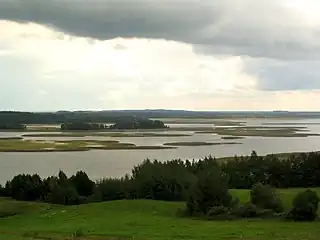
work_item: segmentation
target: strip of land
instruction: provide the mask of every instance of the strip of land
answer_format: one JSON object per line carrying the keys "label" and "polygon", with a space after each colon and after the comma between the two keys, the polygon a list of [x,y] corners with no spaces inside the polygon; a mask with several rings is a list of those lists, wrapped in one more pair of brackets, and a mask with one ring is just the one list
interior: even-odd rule
{"label": "strip of land", "polygon": [[232,140],[243,139],[246,137],[238,136],[225,136],[221,137],[221,139],[226,140]]}
{"label": "strip of land", "polygon": [[171,143],[164,143],[165,146],[206,146],[223,145],[227,145],[242,144],[238,142],[207,142],[173,142]]}
{"label": "strip of land", "polygon": [[174,134],[158,133],[138,132],[134,132],[126,133],[122,132],[112,133],[82,132],[72,132],[68,133],[54,133],[50,134],[46,133],[32,134],[25,134],[21,136],[26,137],[44,137],[48,138],[53,137],[68,137],[72,138],[77,137],[81,138],[82,137],[89,137],[93,136],[98,137],[179,137],[192,136],[189,134]]}
{"label": "strip of land", "polygon": [[147,150],[151,149],[155,150],[160,149],[171,149],[175,147],[161,146],[137,146],[131,143],[122,143],[118,141],[100,141],[96,140],[56,141],[29,140],[8,140],[6,141],[1,141],[0,152],[53,152],[76,151],[103,150]]}
{"label": "strip of land", "polygon": [[260,127],[248,126],[246,127],[233,127],[235,128],[219,127],[215,128],[209,131],[198,131],[195,133],[208,134],[215,134],[225,136],[236,136],[243,137],[247,136],[268,137],[302,137],[315,136],[319,136],[320,134],[307,132],[305,128],[275,127]]}

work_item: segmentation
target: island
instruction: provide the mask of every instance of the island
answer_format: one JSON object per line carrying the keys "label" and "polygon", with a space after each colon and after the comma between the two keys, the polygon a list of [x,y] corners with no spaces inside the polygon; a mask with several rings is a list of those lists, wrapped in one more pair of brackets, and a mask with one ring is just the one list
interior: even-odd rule
{"label": "island", "polygon": [[142,118],[132,117],[130,118],[124,118],[120,119],[114,124],[109,127],[111,129],[157,129],[170,128],[164,124],[165,123],[159,120],[151,120],[147,118]]}
{"label": "island", "polygon": [[114,124],[107,126],[109,125],[98,123],[86,123],[80,122],[66,123],[62,123],[60,129],[63,131],[86,131],[109,130],[107,129],[112,130],[139,129],[159,129],[170,128],[161,121],[159,120],[151,120],[147,118],[139,118],[131,116],[129,117],[125,117],[119,118]]}

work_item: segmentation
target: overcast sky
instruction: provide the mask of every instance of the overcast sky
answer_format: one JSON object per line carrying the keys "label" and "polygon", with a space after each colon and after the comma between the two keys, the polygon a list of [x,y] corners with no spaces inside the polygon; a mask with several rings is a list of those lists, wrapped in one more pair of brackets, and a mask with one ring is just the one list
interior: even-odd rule
{"label": "overcast sky", "polygon": [[0,0],[0,110],[49,111],[53,110],[108,109],[136,109],[157,108],[203,110],[320,110],[320,1],[316,0],[125,0]]}

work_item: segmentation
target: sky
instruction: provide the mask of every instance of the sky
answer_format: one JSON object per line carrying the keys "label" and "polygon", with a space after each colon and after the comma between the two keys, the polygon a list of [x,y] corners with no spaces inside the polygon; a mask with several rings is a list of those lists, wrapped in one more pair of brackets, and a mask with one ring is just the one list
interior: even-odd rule
{"label": "sky", "polygon": [[74,110],[145,109],[176,109],[221,111],[226,110],[273,110],[316,111],[320,109],[320,1],[314,0],[153,0],[0,0],[0,110],[39,111]]}

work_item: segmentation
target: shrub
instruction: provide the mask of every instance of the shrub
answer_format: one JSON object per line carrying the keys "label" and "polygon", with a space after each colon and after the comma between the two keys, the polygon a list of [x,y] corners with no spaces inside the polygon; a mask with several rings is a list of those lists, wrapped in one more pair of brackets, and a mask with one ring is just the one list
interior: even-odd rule
{"label": "shrub", "polygon": [[192,215],[197,212],[205,215],[214,207],[223,207],[230,208],[232,202],[232,198],[229,192],[228,187],[228,179],[217,167],[211,169],[208,171],[202,171],[199,175],[198,180],[191,190],[189,198],[187,202],[187,209],[190,215]]}
{"label": "shrub", "polygon": [[310,190],[306,190],[306,191],[298,193],[293,200],[293,207],[289,213],[287,217],[287,218],[292,219],[296,221],[312,221],[316,219],[317,218],[317,214],[319,199],[316,192]]}
{"label": "shrub", "polygon": [[214,216],[227,214],[229,213],[229,209],[227,207],[223,206],[215,206],[211,208],[210,208],[207,214],[208,217],[210,217]]}
{"label": "shrub", "polygon": [[78,238],[85,237],[88,235],[87,230],[86,232],[83,228],[79,228],[72,234],[72,238],[74,239]]}
{"label": "shrub", "polygon": [[257,206],[258,207],[264,209],[270,209],[278,213],[283,211],[283,206],[281,200],[276,191],[276,190],[269,185],[264,185],[260,183],[254,185],[250,193],[251,202]]}
{"label": "shrub", "polygon": [[258,215],[258,209],[256,205],[250,202],[247,203],[239,208],[234,212],[235,215],[242,218],[250,218],[257,217]]}

